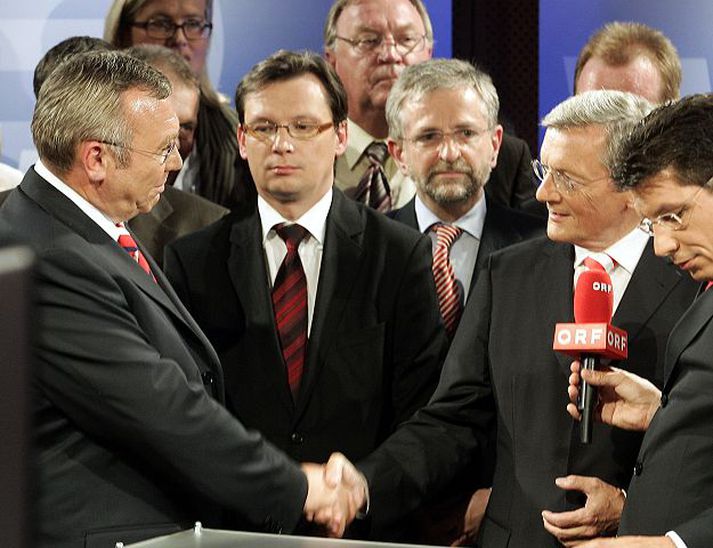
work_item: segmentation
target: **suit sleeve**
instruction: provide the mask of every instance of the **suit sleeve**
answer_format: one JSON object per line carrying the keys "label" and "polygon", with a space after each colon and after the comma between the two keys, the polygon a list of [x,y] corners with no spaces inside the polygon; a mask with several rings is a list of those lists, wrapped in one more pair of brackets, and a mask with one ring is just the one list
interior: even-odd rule
{"label": "suit sleeve", "polygon": [[[132,283],[124,278],[115,278],[77,253],[62,250],[47,255],[41,263],[36,282],[37,287],[39,326],[36,344],[38,361],[37,383],[40,393],[62,412],[82,433],[107,445],[118,457],[138,462],[156,474],[238,512],[257,525],[277,522],[290,531],[299,520],[307,489],[306,478],[299,468],[255,432],[248,431],[204,390],[196,363],[179,363],[161,354],[149,338],[140,308],[155,305],[133,285],[128,289],[123,285]],[[173,330],[167,314],[164,328],[159,314],[153,314],[150,321],[159,322],[158,332]]]}
{"label": "suit sleeve", "polygon": [[674,528],[674,530],[682,539],[688,548],[708,548],[713,545],[713,505],[703,512],[684,523]]}
{"label": "suit sleeve", "polygon": [[479,277],[473,296],[469,299],[460,325],[445,361],[438,386],[429,404],[402,426],[373,453],[358,465],[369,482],[372,520],[387,525],[415,509],[424,498],[443,487],[468,465],[477,464],[485,453],[495,424],[495,406],[491,387],[487,351],[490,317],[490,271],[486,270]]}
{"label": "suit sleeve", "polygon": [[428,237],[422,236],[413,248],[402,275],[398,291],[393,318],[394,325],[392,337],[393,355],[392,398],[396,426],[410,418],[414,413],[428,402],[436,387],[448,344],[440,315],[431,266],[431,245]]}

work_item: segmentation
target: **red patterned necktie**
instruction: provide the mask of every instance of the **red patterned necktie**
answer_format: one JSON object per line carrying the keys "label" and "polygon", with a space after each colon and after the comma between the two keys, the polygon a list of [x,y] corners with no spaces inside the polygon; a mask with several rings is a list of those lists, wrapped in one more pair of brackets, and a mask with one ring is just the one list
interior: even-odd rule
{"label": "red patterned necktie", "polygon": [[[155,280],[152,273],[149,265],[145,257],[139,249],[133,237],[128,233],[122,234],[118,237],[118,242],[121,247],[138,263],[141,268]],[[117,224],[117,227],[124,228],[123,224]]]}
{"label": "red patterned necktie", "polygon": [[373,142],[366,148],[366,156],[369,162],[369,166],[360,180],[355,195],[355,200],[365,204],[378,211],[385,213],[391,210],[392,206],[389,186],[384,168],[384,164],[388,156],[388,151],[386,145],[380,142]]}
{"label": "red patterned necktie", "polygon": [[307,236],[307,229],[295,224],[289,225],[281,224],[276,227],[277,234],[285,243],[287,247],[287,253],[277,273],[272,293],[272,299],[276,325],[280,342],[283,358],[286,366],[289,385],[295,400],[297,396],[304,367],[307,341],[307,287],[305,274],[298,252],[299,243]]}
{"label": "red patterned necktie", "polygon": [[453,244],[461,235],[463,231],[457,227],[440,223],[431,226],[431,231],[435,232],[437,237],[436,245],[433,255],[433,262],[432,267],[441,314],[448,336],[452,338],[458,325],[463,310],[461,292],[455,276],[454,270],[449,258],[450,249]]}

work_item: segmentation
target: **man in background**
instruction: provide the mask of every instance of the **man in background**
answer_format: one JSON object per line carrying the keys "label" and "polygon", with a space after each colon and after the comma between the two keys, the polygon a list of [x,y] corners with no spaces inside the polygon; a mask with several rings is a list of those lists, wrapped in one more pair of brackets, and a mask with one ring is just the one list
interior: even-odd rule
{"label": "man in background", "polygon": [[613,89],[630,92],[643,97],[652,103],[657,104],[679,99],[682,74],[681,63],[675,47],[663,33],[642,23],[624,22],[613,22],[605,25],[594,34],[580,52],[575,69],[574,90],[575,94],[598,89]]}
{"label": "man in background", "polygon": [[[398,168],[394,160],[388,154],[385,141],[388,135],[388,126],[385,114],[386,101],[392,86],[404,68],[430,59],[433,51],[433,32],[431,22],[422,0],[335,0],[328,14],[324,30],[324,46],[326,58],[335,69],[346,89],[349,103],[349,143],[344,155],[336,160],[336,185],[349,196],[382,212],[403,206],[414,196],[416,189]],[[505,134],[497,163],[492,172],[486,191],[494,201],[509,207],[518,207],[533,197],[534,191],[529,164],[531,158],[530,151],[524,141]]]}

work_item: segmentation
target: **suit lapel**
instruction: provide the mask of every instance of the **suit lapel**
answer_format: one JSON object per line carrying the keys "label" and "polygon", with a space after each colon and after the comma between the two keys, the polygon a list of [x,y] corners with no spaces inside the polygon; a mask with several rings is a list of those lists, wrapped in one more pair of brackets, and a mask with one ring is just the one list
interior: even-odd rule
{"label": "suit lapel", "polygon": [[656,257],[653,251],[653,243],[651,238],[645,248],[614,316],[612,320],[612,324],[627,331],[629,347],[645,327],[648,321],[668,295],[681,280],[681,274],[661,259]]}
{"label": "suit lapel", "polygon": [[486,214],[475,263],[473,274],[471,278],[470,291],[473,291],[479,270],[485,263],[490,254],[518,240],[517,234],[511,226],[507,223],[504,208],[494,203],[486,197]]}
{"label": "suit lapel", "polygon": [[200,329],[178,299],[159,268],[150,255],[142,249],[156,278],[158,283],[154,282],[130,255],[123,250],[106,232],[80,210],[75,204],[33,171],[32,176],[23,187],[23,191],[50,215],[67,226],[85,240],[90,248],[89,252],[95,253],[108,270],[119,272],[138,287],[146,295],[158,303],[174,317],[185,325],[201,342],[214,366],[219,367],[218,357]]}
{"label": "suit lapel", "polygon": [[665,373],[664,388],[666,388],[671,378],[674,367],[677,363],[682,352],[688,347],[691,342],[713,317],[713,290],[704,292],[697,297],[691,306],[681,317],[670,333],[666,350],[665,361]]}
{"label": "suit lapel", "polygon": [[[555,323],[570,323],[574,321],[573,304],[574,248],[570,245],[549,241],[545,249],[546,261],[544,265],[545,270],[540,279],[546,280],[546,287],[537,293],[548,301],[549,305],[543,304],[543,309],[550,309]],[[553,351],[557,361],[564,372],[568,376],[572,359],[569,355]],[[527,264],[522,266],[527,269]]]}
{"label": "suit lapel", "polygon": [[271,327],[271,332],[266,340],[267,348],[261,349],[260,355],[273,358],[267,363],[254,364],[254,366],[264,368],[265,375],[272,380],[273,385],[282,387],[278,398],[291,410],[294,406],[287,378],[287,373],[282,354],[275,324],[267,270],[262,242],[262,230],[258,210],[256,206],[233,225],[230,236],[231,248],[228,260],[228,269],[231,281],[247,320],[254,325]]}
{"label": "suit lapel", "polygon": [[353,280],[357,275],[362,254],[362,237],[364,229],[364,219],[356,204],[346,199],[339,191],[335,190],[326,226],[324,248],[321,263],[320,275],[310,335],[308,341],[306,367],[297,403],[297,412],[295,417],[297,421],[305,409],[315,385],[315,381],[335,339],[334,333],[338,330],[342,313],[353,287]]}

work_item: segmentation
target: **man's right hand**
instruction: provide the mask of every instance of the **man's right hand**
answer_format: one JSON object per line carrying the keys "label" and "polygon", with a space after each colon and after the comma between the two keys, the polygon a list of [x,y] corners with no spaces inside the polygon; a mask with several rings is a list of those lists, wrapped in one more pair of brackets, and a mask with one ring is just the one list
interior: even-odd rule
{"label": "man's right hand", "polygon": [[634,374],[621,369],[605,367],[597,371],[586,370],[582,371],[580,361],[574,361],[571,365],[571,374],[569,378],[568,394],[571,402],[567,406],[568,413],[577,420],[581,420],[581,414],[578,410],[576,405],[581,379],[598,388],[598,403],[595,413],[595,417],[602,422],[626,430],[645,431],[660,405],[661,393],[652,383]]}

